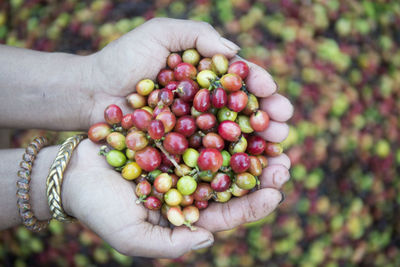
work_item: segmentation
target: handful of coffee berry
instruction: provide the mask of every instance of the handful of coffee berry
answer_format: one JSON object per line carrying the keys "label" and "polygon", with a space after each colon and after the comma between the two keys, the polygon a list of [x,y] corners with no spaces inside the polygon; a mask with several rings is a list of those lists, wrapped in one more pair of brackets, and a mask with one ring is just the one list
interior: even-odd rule
{"label": "handful of coffee berry", "polygon": [[170,54],[167,60],[167,68],[160,71],[157,77],[157,83],[149,79],[141,80],[136,86],[136,92],[127,96],[127,101],[134,111],[125,115],[117,105],[109,105],[104,112],[105,121],[92,125],[88,133],[90,140],[97,143],[106,141],[107,145],[101,146],[100,153],[106,157],[106,161],[127,180],[134,180],[136,184],[137,203],[151,210],[161,210],[162,214],[175,226],[187,225],[189,227],[199,219],[199,210],[207,208],[210,201],[227,202],[233,197],[240,197],[257,188],[262,171],[268,164],[267,157],[277,156],[283,152],[280,144],[267,142],[254,133],[266,130],[270,122],[268,114],[260,109],[257,97],[247,91],[244,81],[249,73],[249,66],[241,60],[230,64],[224,55],[217,54],[210,58],[202,58],[195,49],[188,49],[181,54],[175,53]]}

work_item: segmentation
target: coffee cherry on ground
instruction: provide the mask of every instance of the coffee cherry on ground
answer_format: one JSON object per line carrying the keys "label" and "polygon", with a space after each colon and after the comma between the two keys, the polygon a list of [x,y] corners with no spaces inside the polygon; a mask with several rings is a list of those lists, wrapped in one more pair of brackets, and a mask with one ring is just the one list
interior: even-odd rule
{"label": "coffee cherry on ground", "polygon": [[111,165],[113,167],[119,167],[123,166],[126,162],[127,159],[126,158],[125,154],[118,150],[110,150],[106,155],[106,160],[110,166]]}
{"label": "coffee cherry on ground", "polygon": [[118,124],[121,122],[123,115],[122,111],[120,107],[114,104],[107,106],[104,112],[104,117],[106,122],[110,125]]}
{"label": "coffee cherry on ground", "polygon": [[222,153],[221,154],[223,158],[223,162],[222,166],[224,167],[228,167],[230,162],[231,155],[228,151],[224,150],[220,152]]}
{"label": "coffee cherry on ground", "polygon": [[208,201],[199,201],[195,200],[195,202],[194,202],[196,207],[200,210],[204,209],[208,207]]}
{"label": "coffee cherry on ground", "polygon": [[160,153],[157,149],[148,146],[148,147],[136,152],[135,157],[135,161],[138,163],[141,168],[148,172],[157,169],[161,162],[161,157]]}
{"label": "coffee cherry on ground", "polygon": [[154,109],[152,115],[153,118],[155,118],[161,113],[166,111],[171,112],[170,108],[167,106],[161,105],[157,105]]}
{"label": "coffee cherry on ground", "polygon": [[224,55],[220,54],[215,54],[212,58],[212,63],[215,68],[215,70],[218,75],[222,75],[228,72],[228,65],[229,63],[227,59]]}
{"label": "coffee cherry on ground", "polygon": [[265,150],[265,154],[268,156],[272,157],[279,156],[283,151],[282,145],[279,143],[266,142]]}
{"label": "coffee cherry on ground", "polygon": [[218,127],[218,134],[225,140],[233,142],[238,140],[241,134],[241,131],[239,126],[236,122],[230,121],[222,121]]}
{"label": "coffee cherry on ground", "polygon": [[129,94],[126,98],[128,103],[133,109],[137,109],[142,107],[146,105],[146,98],[143,96],[137,93],[131,93],[133,94]]}
{"label": "coffee cherry on ground", "polygon": [[159,120],[152,120],[148,128],[148,133],[151,139],[156,140],[158,140],[162,138],[165,132],[164,124]]}
{"label": "coffee cherry on ground", "polygon": [[189,142],[189,147],[194,148],[195,148],[195,149],[200,147],[202,143],[202,136],[198,133],[196,133],[191,136],[190,135]]}
{"label": "coffee cherry on ground", "polygon": [[234,196],[239,197],[246,195],[249,191],[250,190],[246,190],[241,188],[236,184],[234,184],[236,183],[232,184],[231,190],[231,194]]}
{"label": "coffee cherry on ground", "polygon": [[250,120],[248,116],[243,115],[239,115],[236,121],[238,124],[241,130],[241,132],[246,133],[250,133],[254,132],[254,130],[251,126],[250,124]]}
{"label": "coffee cherry on ground", "polygon": [[167,210],[167,215],[168,221],[172,224],[176,226],[181,226],[184,224],[185,220],[182,212],[180,208],[178,207],[170,207],[168,211]]}
{"label": "coffee cherry on ground", "polygon": [[217,76],[213,71],[209,70],[203,70],[197,74],[197,81],[201,88],[206,88],[208,89],[213,81],[216,80]]}
{"label": "coffee cherry on ground", "polygon": [[156,119],[161,121],[164,126],[164,132],[166,133],[171,131],[175,126],[176,122],[176,118],[172,112],[168,111],[163,111],[157,115],[156,118]]}
{"label": "coffee cherry on ground", "polygon": [[169,189],[164,195],[164,199],[166,203],[170,206],[177,206],[181,203],[182,199],[182,195],[177,189],[173,188]]}
{"label": "coffee cherry on ground", "polygon": [[237,92],[233,92],[228,95],[228,102],[227,107],[231,110],[237,112],[239,112],[243,110],[246,106],[248,101],[248,97],[246,93],[242,91],[235,91]]}
{"label": "coffee cherry on ground", "polygon": [[221,154],[217,149],[213,148],[206,148],[201,152],[197,162],[199,169],[205,171],[209,170],[212,172],[216,172],[221,167],[223,162],[223,158]]}
{"label": "coffee cherry on ground", "polygon": [[229,201],[231,198],[232,197],[232,193],[228,190],[227,191],[221,192],[216,192],[215,195],[214,199],[215,201],[223,203]]}
{"label": "coffee cherry on ground", "polygon": [[220,81],[223,88],[230,92],[237,91],[241,89],[242,85],[242,80],[239,75],[233,74],[225,74],[225,75],[221,77]]}
{"label": "coffee cherry on ground", "polygon": [[142,172],[142,170],[139,165],[135,162],[130,162],[124,166],[121,173],[122,177],[128,180],[133,180],[140,176]]}
{"label": "coffee cherry on ground", "polygon": [[167,173],[160,173],[162,174],[158,175],[154,181],[153,185],[156,190],[161,193],[166,193],[172,186],[172,180],[171,176]]}
{"label": "coffee cherry on ground", "polygon": [[199,183],[197,186],[196,190],[193,194],[194,199],[197,201],[208,201],[212,196],[213,191],[209,183]]}
{"label": "coffee cherry on ground", "polygon": [[198,84],[192,80],[188,79],[187,79],[180,81],[178,84],[176,91],[180,99],[181,99],[186,102],[188,102],[193,101],[194,97],[198,91],[199,89]]}
{"label": "coffee cherry on ground", "polygon": [[205,112],[209,109],[211,105],[210,98],[210,93],[208,89],[200,89],[196,94],[194,98],[193,103],[194,108],[200,112]]}
{"label": "coffee cherry on ground", "polygon": [[179,64],[183,61],[182,60],[181,56],[177,53],[172,53],[168,56],[167,60],[167,64],[169,68],[173,69]]}
{"label": "coffee cherry on ground", "polygon": [[136,152],[128,148],[127,148],[125,152],[125,154],[128,160],[134,160],[134,155],[135,157]]}
{"label": "coffee cherry on ground", "polygon": [[188,142],[186,138],[182,134],[174,132],[173,132],[166,134],[163,144],[164,147],[167,152],[173,154],[183,154],[188,147]]}
{"label": "coffee cherry on ground", "polygon": [[197,183],[195,179],[193,177],[189,176],[183,176],[178,180],[177,187],[178,191],[183,195],[190,195],[195,191],[197,187]]}
{"label": "coffee cherry on ground", "polygon": [[180,205],[184,207],[192,205],[194,201],[194,199],[193,195],[183,195],[182,201],[181,201]]}
{"label": "coffee cherry on ground", "polygon": [[211,133],[206,134],[202,139],[203,146],[206,148],[215,148],[221,151],[225,146],[225,145],[224,141],[222,137],[215,133],[211,132]]}
{"label": "coffee cherry on ground", "polygon": [[244,172],[236,175],[235,182],[240,188],[245,190],[249,190],[255,187],[257,183],[257,181],[255,177],[249,173],[248,172]]}
{"label": "coffee cherry on ground", "polygon": [[[163,153],[161,153],[162,163],[162,164],[170,167],[174,165],[173,164],[167,156]],[[168,155],[175,160],[175,162],[179,164],[181,160],[181,155],[173,154]]]}
{"label": "coffee cherry on ground", "polygon": [[189,115],[190,113],[190,107],[189,103],[186,102],[179,98],[177,99],[175,99],[171,107],[172,112],[173,112],[176,117],[180,117],[185,115]]}
{"label": "coffee cherry on ground", "polygon": [[160,100],[160,94],[161,90],[157,89],[153,91],[152,91],[147,98],[147,103],[151,108],[155,108],[158,104]]}
{"label": "coffee cherry on ground", "polygon": [[185,115],[177,119],[174,131],[179,133],[187,137],[193,135],[197,128],[195,120],[192,116]]}
{"label": "coffee cherry on ground", "polygon": [[263,131],[267,129],[269,124],[269,118],[268,114],[265,111],[259,110],[257,112],[251,115],[250,120],[250,124],[253,129],[258,132],[259,132]]}
{"label": "coffee cherry on ground", "polygon": [[136,128],[143,131],[146,131],[152,119],[152,115],[148,112],[142,109],[136,109],[133,113],[133,123]]}
{"label": "coffee cherry on ground", "polygon": [[249,156],[250,162],[250,166],[248,170],[252,175],[256,176],[260,176],[262,173],[262,166],[260,160],[255,156]]}
{"label": "coffee cherry on ground", "polygon": [[141,80],[136,86],[136,92],[141,95],[143,96],[147,96],[148,95],[153,91],[154,87],[155,86],[153,81],[149,79],[143,79],[145,80]]}
{"label": "coffee cherry on ground", "polygon": [[236,153],[232,155],[230,161],[230,165],[233,171],[237,173],[241,173],[246,171],[250,166],[250,161],[249,156],[245,153]]}
{"label": "coffee cherry on ground", "polygon": [[198,50],[192,49],[188,49],[183,52],[182,57],[183,62],[189,63],[190,64],[194,66],[195,66],[199,63],[200,59],[200,54],[196,51]]}
{"label": "coffee cherry on ground", "polygon": [[143,199],[143,197],[148,196],[151,192],[151,185],[148,181],[144,180],[144,181],[139,182],[136,186],[135,192],[137,196],[138,197]]}
{"label": "coffee cherry on ground", "polygon": [[199,210],[197,207],[193,206],[187,206],[182,210],[183,216],[184,214],[185,223],[187,223],[190,225],[198,221],[199,219],[200,213],[199,215]]}
{"label": "coffee cherry on ground", "polygon": [[190,167],[193,168],[197,166],[197,161],[199,156],[199,152],[196,150],[192,148],[187,148],[189,149],[186,149],[182,157],[185,164]]}
{"label": "coffee cherry on ground", "polygon": [[212,73],[216,73],[214,71],[215,69],[213,65],[212,66],[212,62],[211,58],[205,58],[201,59],[197,67],[199,73],[200,72],[204,70],[210,70],[214,72]]}
{"label": "coffee cherry on ground", "polygon": [[249,68],[247,64],[243,61],[237,61],[231,64],[230,65],[228,69],[228,73],[233,73],[238,75],[243,79],[241,80],[245,80],[249,73]]}
{"label": "coffee cherry on ground", "polygon": [[257,157],[259,160],[261,164],[262,168],[264,168],[268,166],[268,162],[267,158],[263,155],[258,155]]}
{"label": "coffee cherry on ground", "polygon": [[263,153],[266,147],[266,143],[264,139],[259,136],[251,136],[248,140],[247,152],[250,154],[254,155],[258,155]]}
{"label": "coffee cherry on ground", "polygon": [[189,174],[192,170],[191,168],[184,164],[180,164],[179,167],[181,168],[175,168],[174,173],[179,177],[181,177]]}
{"label": "coffee cherry on ground", "polygon": [[162,203],[158,198],[153,196],[148,196],[144,202],[144,205],[147,209],[152,210],[159,210],[161,208],[162,204]]}
{"label": "coffee cherry on ground", "polygon": [[102,122],[98,123],[97,123],[91,126],[88,132],[88,136],[91,141],[97,143],[105,140],[106,138],[112,131],[111,127],[106,123]]}
{"label": "coffee cherry on ground", "polygon": [[226,120],[235,121],[237,117],[237,112],[235,112],[226,107],[221,107],[223,108],[219,109],[217,115],[219,123],[220,122],[222,122]]}
{"label": "coffee cherry on ground", "polygon": [[161,90],[160,93],[159,97],[163,105],[169,106],[173,103],[174,97],[174,96],[173,92],[165,88]]}
{"label": "coffee cherry on ground", "polygon": [[248,100],[246,106],[242,111],[244,114],[249,116],[254,113],[259,109],[259,104],[258,100],[256,96],[252,94],[249,94],[248,96]]}
{"label": "coffee cherry on ground", "polygon": [[174,68],[174,76],[177,81],[181,81],[186,79],[190,79],[192,80],[196,78],[197,73],[197,69],[192,65],[184,62],[179,64]]}
{"label": "coffee cherry on ground", "polygon": [[203,114],[202,114],[196,118],[196,125],[202,130],[208,130],[215,126],[216,124],[216,118],[213,114],[209,113],[205,113]]}
{"label": "coffee cherry on ground", "polygon": [[217,192],[222,192],[228,190],[231,184],[231,182],[230,178],[226,173],[218,172],[214,177],[210,184],[212,189]]}
{"label": "coffee cherry on ground", "polygon": [[174,76],[174,72],[171,70],[167,69],[163,69],[158,73],[157,78],[158,83],[163,86],[167,85],[170,81],[174,81],[175,80]]}
{"label": "coffee cherry on ground", "polygon": [[130,131],[127,135],[125,139],[125,143],[128,148],[134,151],[138,151],[144,149],[148,144],[148,138],[147,140],[146,135],[144,132],[136,130]]}

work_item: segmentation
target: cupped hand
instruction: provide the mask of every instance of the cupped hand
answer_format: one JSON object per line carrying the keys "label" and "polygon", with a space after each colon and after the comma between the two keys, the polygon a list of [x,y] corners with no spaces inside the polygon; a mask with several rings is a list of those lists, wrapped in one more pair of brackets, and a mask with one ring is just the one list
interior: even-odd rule
{"label": "cupped hand", "polygon": [[[135,203],[134,183],[125,180],[107,165],[104,159],[100,158],[97,145],[84,141],[79,146],[70,164],[68,174],[64,182],[63,197],[67,212],[76,217],[98,234],[115,248],[124,254],[151,257],[177,257],[193,249],[209,246],[213,243],[213,232],[231,229],[244,223],[258,220],[266,216],[276,208],[283,197],[278,190],[289,178],[290,159],[284,154],[278,157],[269,159],[270,163],[261,176],[261,189],[243,197],[233,199],[226,203],[213,203],[205,210],[201,211],[200,220],[196,223],[197,231],[191,231],[185,227],[169,228],[159,212],[150,211]],[[153,19],[113,42],[97,53],[91,56],[91,79],[93,83],[87,106],[87,126],[103,120],[103,109],[110,104],[118,104],[128,113],[125,97],[134,90],[136,83],[142,79],[149,78],[154,80],[159,70],[165,67],[166,59],[171,52],[181,51],[190,48],[196,48],[202,56],[210,57],[219,52],[234,61],[239,59],[236,55],[239,47],[222,37],[208,24],[201,22],[167,19]],[[269,128],[259,134],[268,141],[281,142],[287,137],[289,128],[285,122],[292,116],[293,107],[285,97],[276,93],[276,85],[270,75],[261,67],[248,62],[251,71],[245,82],[251,92],[260,98],[261,108],[267,112],[271,119]]]}

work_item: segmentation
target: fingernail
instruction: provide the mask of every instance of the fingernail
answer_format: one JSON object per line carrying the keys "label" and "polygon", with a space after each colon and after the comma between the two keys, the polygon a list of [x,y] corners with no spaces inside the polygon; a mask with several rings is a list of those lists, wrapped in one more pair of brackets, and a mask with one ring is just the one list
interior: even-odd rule
{"label": "fingernail", "polygon": [[221,42],[227,47],[232,50],[238,51],[239,49],[240,51],[240,47],[236,45],[236,44],[229,40],[223,37],[221,37]]}
{"label": "fingernail", "polygon": [[208,239],[206,240],[205,240],[199,243],[192,247],[192,250],[196,250],[208,247],[212,245],[213,244],[213,240],[209,239]]}
{"label": "fingernail", "polygon": [[279,91],[280,88],[276,81],[274,81],[276,87],[276,91]]}
{"label": "fingernail", "polygon": [[280,191],[282,197],[279,203],[277,204],[279,205],[284,202],[284,201],[286,197],[285,193],[282,191]]}

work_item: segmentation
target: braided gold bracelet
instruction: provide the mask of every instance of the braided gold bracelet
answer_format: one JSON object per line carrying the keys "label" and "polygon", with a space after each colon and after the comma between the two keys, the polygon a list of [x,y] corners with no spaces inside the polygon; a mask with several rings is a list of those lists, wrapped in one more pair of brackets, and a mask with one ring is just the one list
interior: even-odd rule
{"label": "braided gold bracelet", "polygon": [[20,163],[20,168],[17,174],[20,179],[17,182],[17,192],[16,194],[18,198],[17,203],[19,213],[22,219],[22,222],[25,226],[28,229],[35,232],[39,232],[47,228],[49,221],[39,221],[34,215],[31,208],[29,192],[30,188],[31,174],[34,161],[38,153],[42,148],[48,144],[48,140],[44,137],[37,137],[28,145],[23,155],[23,159]]}
{"label": "braided gold bracelet", "polygon": [[71,157],[74,150],[81,141],[88,136],[85,134],[79,134],[69,138],[64,142],[60,148],[56,158],[50,169],[46,184],[47,186],[46,190],[48,199],[49,208],[52,215],[52,218],[62,222],[72,222],[76,219],[66,214],[64,209],[62,206],[61,192],[61,188],[63,181],[63,174],[69,162]]}

